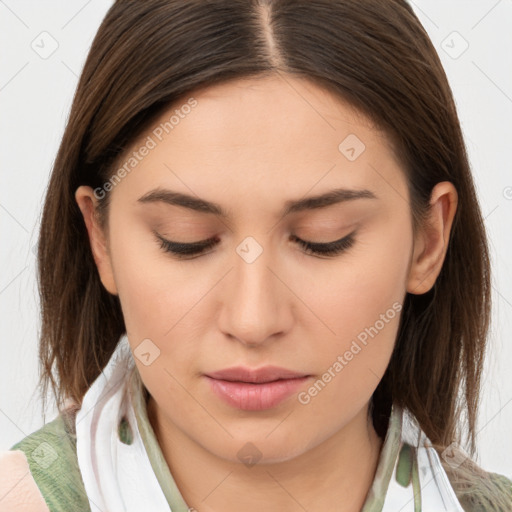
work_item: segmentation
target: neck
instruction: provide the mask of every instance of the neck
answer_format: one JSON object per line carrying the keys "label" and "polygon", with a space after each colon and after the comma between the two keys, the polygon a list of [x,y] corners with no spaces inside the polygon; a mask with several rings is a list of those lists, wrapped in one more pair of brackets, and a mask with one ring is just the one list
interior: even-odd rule
{"label": "neck", "polygon": [[246,512],[254,512],[269,509],[291,512],[303,510],[329,512],[360,512],[373,481],[379,458],[382,441],[373,428],[372,422],[367,420],[368,406],[364,407],[347,425],[317,446],[292,459],[277,463],[267,464],[261,463],[248,467],[241,463],[219,458],[197,443],[162,414],[151,396],[148,403],[148,416],[172,475],[187,505],[198,512],[237,512],[242,509]]}

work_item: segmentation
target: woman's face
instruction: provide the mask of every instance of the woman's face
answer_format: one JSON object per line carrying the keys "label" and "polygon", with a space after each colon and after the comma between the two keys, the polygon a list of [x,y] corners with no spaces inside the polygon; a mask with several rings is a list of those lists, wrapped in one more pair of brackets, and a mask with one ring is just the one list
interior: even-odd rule
{"label": "woman's face", "polygon": [[[367,414],[367,405],[388,364],[397,334],[402,302],[413,281],[414,242],[407,181],[383,133],[335,97],[307,81],[289,77],[238,81],[202,89],[171,108],[136,142],[115,169],[124,169],[110,192],[109,226],[104,254],[98,248],[96,258],[104,286],[120,298],[129,339],[139,371],[164,429],[179,431],[213,454],[235,461],[251,450],[265,461],[289,460],[322,443]],[[173,244],[193,244],[212,239],[202,254],[181,257],[167,251]],[[340,240],[340,252],[325,255],[308,252],[296,238],[318,245]],[[271,366],[290,371],[290,376],[279,370],[250,373]],[[221,374],[234,367],[245,369],[246,373]]]}

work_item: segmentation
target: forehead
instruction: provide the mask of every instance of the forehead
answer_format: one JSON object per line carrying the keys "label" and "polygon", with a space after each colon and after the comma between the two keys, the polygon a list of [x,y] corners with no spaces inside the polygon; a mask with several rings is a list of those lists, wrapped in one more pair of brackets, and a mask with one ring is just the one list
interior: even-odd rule
{"label": "forehead", "polygon": [[[193,137],[200,138],[208,147],[232,151],[236,148],[258,151],[266,148],[284,151],[291,149],[298,155],[308,153],[311,146],[318,147],[318,152],[331,149],[345,130],[359,131],[361,137],[366,138],[370,135],[381,139],[381,143],[386,144],[384,134],[377,130],[367,118],[342,99],[307,79],[282,75],[237,80],[199,89],[193,95],[198,104],[191,113],[193,120],[187,126],[194,131]],[[179,109],[187,100],[183,96],[171,109]],[[187,124],[183,122],[182,136],[186,136]],[[297,141],[307,144],[303,152]],[[166,121],[168,111],[161,116],[160,121]]]}
{"label": "forehead", "polygon": [[167,186],[173,190],[206,198],[223,194],[229,196],[230,204],[248,193],[252,197],[289,199],[301,197],[309,193],[316,195],[332,188],[381,189],[386,182],[395,190],[403,179],[387,137],[364,116],[338,97],[308,80],[282,75],[262,78],[239,80],[202,88],[183,96],[159,116],[150,129],[143,134],[116,165],[122,167],[131,153],[149,144],[151,148],[137,163],[130,175],[121,185],[141,194],[157,186]]}

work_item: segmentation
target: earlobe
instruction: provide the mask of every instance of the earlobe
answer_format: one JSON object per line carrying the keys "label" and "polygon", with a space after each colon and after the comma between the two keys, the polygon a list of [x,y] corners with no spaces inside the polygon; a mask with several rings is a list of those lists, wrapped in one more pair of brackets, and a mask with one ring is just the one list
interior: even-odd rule
{"label": "earlobe", "polygon": [[407,292],[414,294],[424,294],[432,288],[441,270],[447,251],[452,226],[457,207],[457,191],[451,182],[440,182],[433,188],[430,201],[430,211],[426,224],[419,229],[414,242],[414,248],[407,286]]}
{"label": "earlobe", "polygon": [[98,200],[95,196],[92,188],[87,186],[79,186],[75,193],[75,199],[79,207],[83,217],[88,234],[91,250],[101,281],[106,290],[113,295],[117,295],[117,289],[114,278],[111,259],[110,256],[105,232],[100,223],[97,214],[97,208]]}

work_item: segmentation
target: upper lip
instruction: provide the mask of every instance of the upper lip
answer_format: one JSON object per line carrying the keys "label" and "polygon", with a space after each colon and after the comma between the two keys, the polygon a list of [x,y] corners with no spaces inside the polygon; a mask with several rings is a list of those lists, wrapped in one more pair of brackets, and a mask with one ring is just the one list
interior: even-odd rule
{"label": "upper lip", "polygon": [[207,373],[206,376],[214,379],[230,381],[254,383],[261,383],[272,382],[277,380],[299,378],[309,376],[306,374],[275,366],[266,366],[261,368],[253,369],[242,367],[233,367],[213,372]]}

